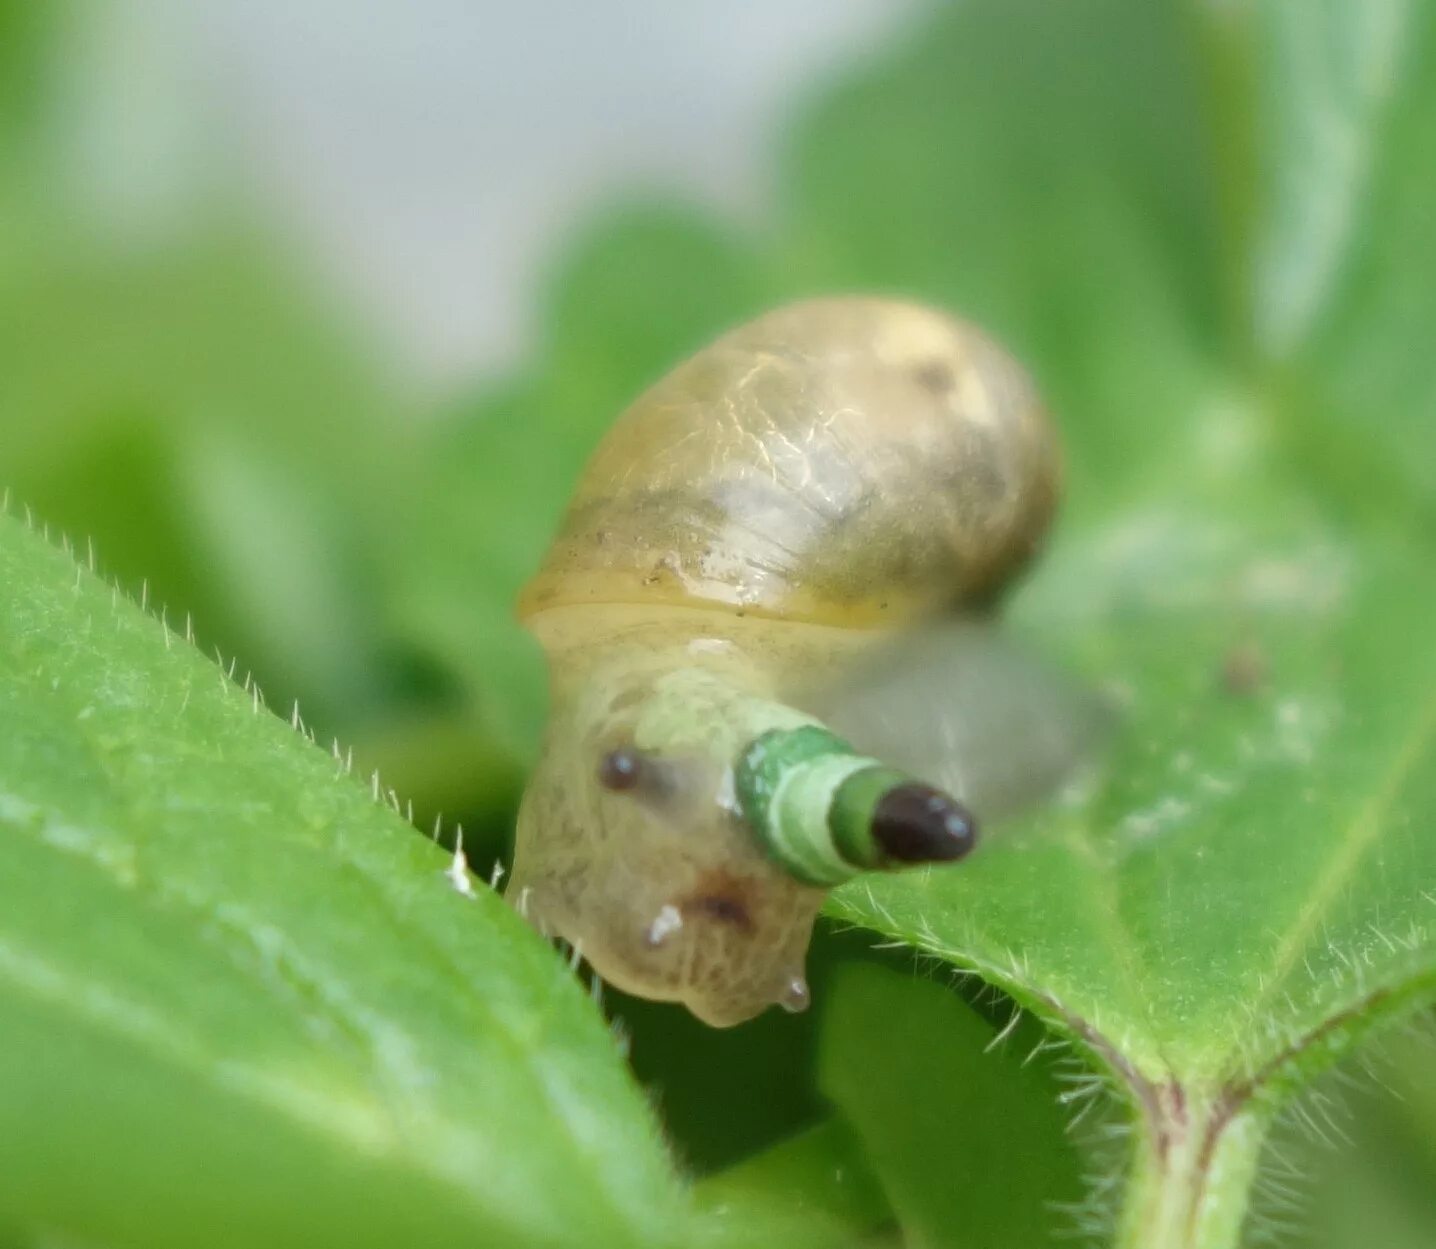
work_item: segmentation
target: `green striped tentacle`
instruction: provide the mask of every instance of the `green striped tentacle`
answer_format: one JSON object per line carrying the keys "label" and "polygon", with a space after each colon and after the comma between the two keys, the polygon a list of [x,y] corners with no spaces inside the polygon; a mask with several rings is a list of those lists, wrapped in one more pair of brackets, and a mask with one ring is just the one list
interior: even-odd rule
{"label": "green striped tentacle", "polygon": [[857,752],[850,744],[817,724],[790,729],[774,729],[759,735],[741,754],[735,773],[735,788],[741,810],[768,854],[795,877],[816,886],[833,887],[863,872],[911,863],[955,859],[971,848],[975,832],[971,817],[953,799],[905,774]]}

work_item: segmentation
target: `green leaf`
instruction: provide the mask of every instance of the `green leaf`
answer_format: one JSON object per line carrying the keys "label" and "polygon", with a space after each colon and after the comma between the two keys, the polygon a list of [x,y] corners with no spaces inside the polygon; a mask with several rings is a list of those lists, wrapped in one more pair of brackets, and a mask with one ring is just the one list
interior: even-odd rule
{"label": "green leaf", "polygon": [[13,519],[0,517],[0,1073],[0,1224],[93,1244],[190,1245],[200,1227],[208,1243],[638,1245],[665,1242],[683,1208],[652,1121],[598,1016],[559,958],[484,886],[463,897],[445,876],[446,857],[318,750],[174,635]]}
{"label": "green leaf", "polygon": [[991,1245],[1020,1249],[1070,1242],[1083,1192],[1080,1155],[1064,1134],[1064,1093],[1073,1093],[1080,1104],[1099,1091],[1090,1082],[1063,1089],[1053,1064],[1040,1054],[1047,1041],[1038,1027],[1028,1026],[1001,1035],[948,987],[867,965],[841,975],[825,1008],[822,1086],[858,1134],[904,1230],[909,1249],[978,1249]]}
{"label": "green leaf", "polygon": [[76,190],[54,174],[64,159],[39,140],[59,141],[41,126],[28,158],[0,186],[0,480],[40,521],[95,547],[105,571],[179,623],[189,615],[204,646],[242,659],[280,703],[302,697],[308,717],[330,732],[351,726],[385,696],[378,594],[376,501],[392,476],[391,430],[406,410],[356,329],[294,271],[271,234],[213,203],[175,222],[159,244],[100,227],[75,209]]}
{"label": "green leaf", "polygon": [[1425,1249],[1436,1224],[1436,1037],[1427,1018],[1425,1029],[1382,1042],[1371,1068],[1376,1077],[1342,1088],[1320,1086],[1301,1100],[1279,1140],[1284,1166],[1257,1195],[1256,1219],[1266,1230],[1285,1233],[1285,1242],[1306,1249],[1356,1249],[1377,1244],[1383,1249]]}
{"label": "green leaf", "polygon": [[1428,0],[1381,0],[1361,5],[1271,0],[1255,9],[1265,62],[1260,83],[1264,189],[1252,281],[1256,341],[1286,383],[1301,392],[1300,407],[1288,415],[1291,442],[1319,455],[1323,472],[1340,475],[1350,494],[1387,499],[1387,491],[1372,491],[1384,477],[1421,497],[1428,516],[1436,491],[1436,427],[1428,417],[1436,398],[1436,362],[1426,347],[1436,315],[1436,292],[1413,261],[1430,246],[1436,202],[1436,14]]}
{"label": "green leaf", "polygon": [[871,1249],[890,1220],[890,1210],[853,1131],[836,1117],[808,1129],[747,1160],[701,1182],[694,1191],[700,1213],[698,1243],[707,1247],[779,1244],[797,1249]]}

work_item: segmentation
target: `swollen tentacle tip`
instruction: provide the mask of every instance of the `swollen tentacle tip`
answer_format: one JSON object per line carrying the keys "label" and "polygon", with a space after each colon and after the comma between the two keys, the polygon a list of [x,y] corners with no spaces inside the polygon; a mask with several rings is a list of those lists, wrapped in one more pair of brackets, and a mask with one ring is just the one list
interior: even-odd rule
{"label": "swollen tentacle tip", "polygon": [[794,975],[788,982],[778,1004],[788,1013],[800,1013],[808,1009],[811,1001],[810,989],[804,977],[800,975]]}
{"label": "swollen tentacle tip", "polygon": [[964,806],[942,791],[922,783],[910,782],[891,787],[874,807],[871,829],[873,837],[889,859],[902,863],[944,862],[962,858],[972,850],[977,840],[977,824],[973,815]]}

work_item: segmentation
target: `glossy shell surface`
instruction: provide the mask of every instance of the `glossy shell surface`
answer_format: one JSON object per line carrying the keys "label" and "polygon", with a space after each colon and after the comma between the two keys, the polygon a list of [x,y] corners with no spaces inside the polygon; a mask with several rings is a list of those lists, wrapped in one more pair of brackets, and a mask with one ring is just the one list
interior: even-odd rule
{"label": "glossy shell surface", "polygon": [[979,330],[926,307],[888,300],[843,298],[800,303],[775,311],[720,338],[655,384],[618,420],[589,462],[546,560],[520,602],[525,617],[565,604],[627,602],[703,603],[847,625],[880,624],[932,608],[990,597],[1030,558],[1046,531],[1058,493],[1057,447],[1036,395],[1022,368]]}

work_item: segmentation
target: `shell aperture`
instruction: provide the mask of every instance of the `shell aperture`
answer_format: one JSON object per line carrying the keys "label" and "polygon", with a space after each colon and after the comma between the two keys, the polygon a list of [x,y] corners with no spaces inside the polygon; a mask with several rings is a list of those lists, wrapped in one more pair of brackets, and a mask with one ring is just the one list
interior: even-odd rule
{"label": "shell aperture", "polygon": [[522,597],[521,612],[549,657],[552,711],[542,756],[523,798],[509,898],[545,930],[568,939],[607,981],[642,996],[682,1002],[707,1023],[731,1026],[775,1003],[799,1010],[809,998],[802,970],[813,921],[829,888],[862,872],[957,859],[972,847],[977,826],[958,789],[952,797],[821,720],[807,692],[831,685],[914,623],[944,611],[987,608],[1038,548],[1055,503],[1059,468],[1054,436],[1021,369],[980,332],[931,309],[885,299],[839,298],[793,304],[729,333],[663,378],[620,417],[591,460],[543,566]]}

